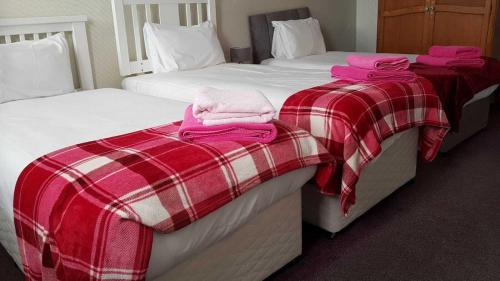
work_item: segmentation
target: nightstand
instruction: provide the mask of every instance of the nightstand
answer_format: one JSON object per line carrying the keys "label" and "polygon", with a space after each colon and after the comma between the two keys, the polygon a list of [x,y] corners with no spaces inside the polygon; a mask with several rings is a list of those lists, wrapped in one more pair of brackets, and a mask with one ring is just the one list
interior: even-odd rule
{"label": "nightstand", "polygon": [[230,58],[231,62],[236,63],[251,63],[253,62],[252,53],[252,49],[249,47],[232,47],[234,48],[230,48]]}

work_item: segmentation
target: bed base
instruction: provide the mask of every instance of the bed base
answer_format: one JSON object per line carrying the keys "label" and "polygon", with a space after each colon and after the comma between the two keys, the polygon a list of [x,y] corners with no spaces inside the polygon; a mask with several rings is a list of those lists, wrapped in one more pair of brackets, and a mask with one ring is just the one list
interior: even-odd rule
{"label": "bed base", "polygon": [[487,127],[489,116],[491,99],[489,95],[488,97],[480,99],[464,106],[462,113],[462,117],[459,124],[460,130],[458,133],[452,132],[448,134],[445,138],[440,150],[440,152],[448,152],[454,148],[465,140],[471,137]]}
{"label": "bed base", "polygon": [[301,191],[299,190],[279,201],[260,213],[254,218],[226,238],[212,245],[202,252],[181,263],[165,274],[153,280],[156,281],[187,281],[202,280],[206,281],[227,280],[238,280],[247,281],[264,279],[300,255],[302,251],[302,234]]}
{"label": "bed base", "polygon": [[317,226],[333,234],[332,237],[338,232],[390,194],[413,179],[416,174],[419,129],[417,128],[405,132],[385,151],[376,159],[365,168],[356,187],[356,193],[357,197],[355,205],[351,207],[348,216],[344,216],[341,211],[340,204],[338,197],[325,196],[319,193],[316,187],[311,183],[304,186],[302,191],[303,195],[303,217],[304,221]]}

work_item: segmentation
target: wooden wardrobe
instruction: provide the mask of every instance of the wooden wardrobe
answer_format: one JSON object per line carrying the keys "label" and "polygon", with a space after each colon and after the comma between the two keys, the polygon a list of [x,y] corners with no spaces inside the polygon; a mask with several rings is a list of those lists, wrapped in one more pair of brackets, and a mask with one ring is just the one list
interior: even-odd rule
{"label": "wooden wardrobe", "polygon": [[497,9],[498,0],[379,0],[377,52],[396,53],[407,53],[420,54],[427,53],[428,48],[433,45],[466,45],[481,46],[485,55],[491,55]]}

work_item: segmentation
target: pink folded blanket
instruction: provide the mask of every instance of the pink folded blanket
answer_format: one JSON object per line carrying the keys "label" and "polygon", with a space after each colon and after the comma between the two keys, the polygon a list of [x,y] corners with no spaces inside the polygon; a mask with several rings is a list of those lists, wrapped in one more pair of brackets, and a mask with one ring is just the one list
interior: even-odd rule
{"label": "pink folded blanket", "polygon": [[417,76],[414,72],[408,71],[399,71],[377,70],[370,70],[348,66],[333,66],[331,70],[331,76],[337,78],[352,81],[377,81],[400,82],[412,82],[416,80]]}
{"label": "pink folded blanket", "polygon": [[484,67],[485,63],[484,59],[480,58],[475,58],[470,59],[458,58],[436,57],[428,55],[418,55],[416,61],[419,63],[435,66],[451,67],[456,66],[470,67],[479,68]]}
{"label": "pink folded blanket", "polygon": [[404,70],[408,70],[410,63],[408,58],[404,56],[399,56],[377,55],[349,55],[346,59],[347,63],[352,66],[365,69],[374,70],[387,70],[391,71]]}
{"label": "pink folded blanket", "polygon": [[275,115],[275,109],[265,96],[260,92],[256,90],[234,91],[206,87],[200,89],[195,97],[193,105],[193,115],[204,125],[218,125],[236,123],[267,123],[273,119]]}
{"label": "pink folded blanket", "polygon": [[193,106],[191,105],[186,109],[184,119],[179,130],[179,138],[184,141],[195,142],[206,142],[229,141],[250,141],[264,143],[270,143],[277,137],[277,130],[274,124],[271,122],[263,124],[253,123],[236,123],[210,126],[204,125],[193,116]]}
{"label": "pink folded blanket", "polygon": [[481,49],[479,47],[469,46],[432,46],[429,50],[429,56],[439,57],[456,58],[468,59],[472,58],[477,58],[481,57],[482,53]]}

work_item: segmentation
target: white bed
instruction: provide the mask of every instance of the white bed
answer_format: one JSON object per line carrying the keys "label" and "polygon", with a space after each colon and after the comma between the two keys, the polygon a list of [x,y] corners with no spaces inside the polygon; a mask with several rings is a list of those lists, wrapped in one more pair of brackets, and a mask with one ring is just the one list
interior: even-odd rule
{"label": "white bed", "polygon": [[[140,32],[127,32],[127,30],[139,31],[141,24],[140,20],[133,15],[131,21],[126,11],[129,5],[118,0],[114,0],[113,5],[113,12],[120,69],[122,76],[128,76],[122,83],[124,89],[135,93],[187,102],[192,102],[198,88],[208,86],[236,91],[241,90],[258,89],[271,101],[278,111],[288,97],[301,90],[325,84],[332,81],[329,73],[321,70],[308,70],[269,66],[236,64],[227,63],[196,70],[151,74],[152,68],[148,60],[142,56],[141,52],[143,45]],[[399,155],[395,152],[387,154],[383,152],[380,158],[385,159],[392,159],[397,157],[398,161],[375,161],[371,166],[375,173],[371,173],[361,181],[358,195],[360,198],[369,197],[369,199],[354,210],[350,216],[344,217],[339,206],[337,197],[328,197],[326,204],[332,208],[320,210],[315,197],[315,188],[307,185],[302,192],[305,194],[311,191],[313,195],[303,197],[303,209],[307,210],[304,214],[305,220],[333,233],[338,232],[353,220],[391,193],[407,182],[414,178],[416,172],[418,129],[412,129],[397,135],[385,141],[382,148],[387,151],[394,147],[391,151],[408,151]],[[151,4],[162,2],[161,0],[134,0],[134,4],[130,8],[144,5],[147,12]],[[174,11],[178,10],[177,5],[197,5],[197,1],[177,0],[169,1],[173,6]],[[179,18],[163,17],[160,10],[159,20],[170,24],[181,25]],[[212,12],[208,19],[214,20],[215,8],[214,3],[210,3],[206,9]],[[395,175],[382,178],[378,176],[386,170],[391,170]],[[146,17],[147,22],[154,17]],[[132,26],[128,26],[126,22],[132,22]],[[133,49],[141,51],[133,53]],[[381,191],[374,193],[373,189]],[[192,21],[186,24],[191,25]]]}
{"label": "white bed", "polygon": [[[490,98],[493,93],[499,86],[495,85],[478,93],[469,101],[464,105],[462,119],[460,122],[460,132],[456,133],[452,132],[446,137],[441,149],[442,153],[449,151],[466,139],[470,137],[485,128],[488,122]],[[328,73],[333,65],[346,65],[346,56],[353,54],[371,54],[369,53],[339,52],[332,51],[321,55],[313,55],[295,59],[276,59],[272,58],[262,61],[261,64],[263,65],[293,69],[313,70]],[[415,61],[417,55],[408,55],[411,62]]]}
{"label": "white bed", "polygon": [[[300,189],[314,174],[317,167],[310,167],[291,172],[259,185],[244,195],[200,220],[178,231],[165,235],[154,234],[153,249],[148,271],[148,280],[234,280],[261,280],[280,268],[301,253],[301,202]],[[90,90],[93,86],[90,61],[82,60],[77,56],[78,69],[81,77],[80,82],[85,91],[50,97],[7,102],[0,105],[0,242],[21,269],[21,264],[13,220],[13,198],[17,179],[23,168],[40,156],[70,145],[156,126],[181,119],[188,104],[182,102],[139,95],[116,89]],[[84,24],[86,17],[48,18],[0,20],[0,36],[9,36],[21,33],[25,34],[66,31],[83,40],[74,40],[75,49],[83,50],[87,47]]]}
{"label": "white bed", "polygon": [[[54,97],[12,102],[0,105],[0,190],[0,241],[19,265],[19,258],[13,221],[13,198],[15,185],[19,174],[30,163],[37,158],[53,151],[75,144],[156,126],[179,120],[182,116],[187,104],[179,102],[132,94],[121,90],[108,89],[81,92]],[[208,246],[220,240],[278,201],[294,193],[313,176],[315,169],[310,168],[296,171],[262,184],[245,195],[208,216],[178,231],[165,235],[155,234],[154,239],[152,256],[148,273],[149,278],[156,278],[187,258],[199,253]]]}

